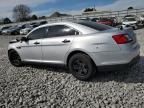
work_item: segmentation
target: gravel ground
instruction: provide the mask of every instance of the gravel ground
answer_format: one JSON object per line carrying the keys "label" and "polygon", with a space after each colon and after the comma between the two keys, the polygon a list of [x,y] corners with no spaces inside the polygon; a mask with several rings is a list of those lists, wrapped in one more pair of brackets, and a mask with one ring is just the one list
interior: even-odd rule
{"label": "gravel ground", "polygon": [[12,66],[9,62],[7,56],[7,47],[6,49],[7,43],[5,42],[14,37],[1,37],[0,44],[0,102],[0,108],[144,108],[144,69],[143,71],[144,65],[144,39],[143,37],[144,29],[136,30],[138,40],[141,45],[141,59],[139,63],[133,67],[131,69],[119,72],[109,72],[97,73],[95,77],[92,81],[87,82],[83,82],[75,79],[65,68],[56,66],[47,66],[31,65],[17,68]]}

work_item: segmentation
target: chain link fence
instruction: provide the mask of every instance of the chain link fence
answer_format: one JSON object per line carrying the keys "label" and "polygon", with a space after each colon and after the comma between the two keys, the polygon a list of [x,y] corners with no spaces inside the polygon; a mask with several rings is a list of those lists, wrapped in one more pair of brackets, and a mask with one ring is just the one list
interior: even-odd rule
{"label": "chain link fence", "polygon": [[40,20],[38,20],[23,22],[16,23],[1,25],[2,26],[6,26],[6,25],[8,26],[22,24],[37,22],[43,21],[47,21],[49,23],[57,22],[62,21],[69,21],[76,20],[84,18],[92,18],[99,17],[97,18],[102,17],[116,17],[118,20],[118,22],[121,22],[122,18],[127,15],[136,15],[138,18],[139,16],[144,14],[144,8],[140,8],[142,9],[133,9],[129,10],[113,11],[107,11],[103,12],[105,11],[100,12],[94,11],[96,12],[88,12],[82,13],[82,15],[67,16],[63,17],[48,18]]}

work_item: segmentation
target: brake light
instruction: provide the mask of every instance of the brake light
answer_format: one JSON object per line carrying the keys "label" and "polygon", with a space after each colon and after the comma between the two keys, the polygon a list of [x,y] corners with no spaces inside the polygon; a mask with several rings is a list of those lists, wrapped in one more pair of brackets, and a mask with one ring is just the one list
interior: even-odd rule
{"label": "brake light", "polygon": [[123,34],[118,34],[120,35],[115,35],[111,37],[115,40],[115,42],[118,44],[125,44],[131,42],[132,40],[132,39],[128,37],[130,36]]}

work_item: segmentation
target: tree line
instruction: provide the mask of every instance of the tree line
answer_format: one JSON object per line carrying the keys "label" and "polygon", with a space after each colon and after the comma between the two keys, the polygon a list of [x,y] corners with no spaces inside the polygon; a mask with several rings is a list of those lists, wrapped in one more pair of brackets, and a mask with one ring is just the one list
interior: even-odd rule
{"label": "tree line", "polygon": [[[30,9],[31,8],[26,5],[20,4],[21,5],[17,5],[13,8],[12,13],[13,11],[13,16],[12,16],[14,20],[14,22],[20,22],[34,20],[40,19],[44,19],[47,17],[45,16],[40,16],[40,17],[36,15],[35,14],[31,15],[32,10]],[[7,24],[12,23],[11,19],[7,17],[5,18],[4,18],[0,20],[0,24]]]}

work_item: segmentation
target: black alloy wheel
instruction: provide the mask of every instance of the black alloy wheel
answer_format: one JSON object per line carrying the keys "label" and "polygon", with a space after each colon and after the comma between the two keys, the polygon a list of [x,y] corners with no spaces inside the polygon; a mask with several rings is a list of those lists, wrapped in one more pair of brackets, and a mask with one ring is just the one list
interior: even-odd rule
{"label": "black alloy wheel", "polygon": [[95,64],[94,64],[89,56],[85,54],[79,53],[74,55],[70,58],[68,66],[70,71],[74,77],[78,78],[77,79],[85,81],[91,79],[94,74],[96,71]]}

